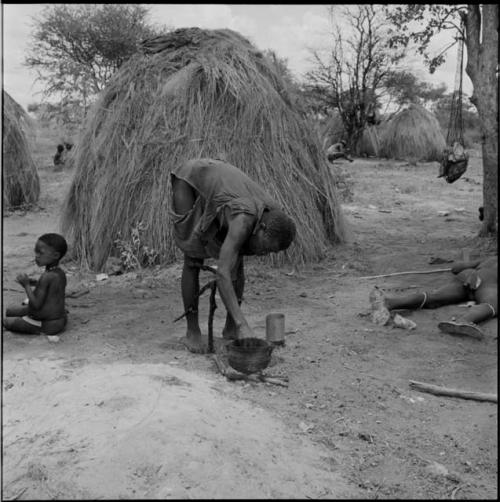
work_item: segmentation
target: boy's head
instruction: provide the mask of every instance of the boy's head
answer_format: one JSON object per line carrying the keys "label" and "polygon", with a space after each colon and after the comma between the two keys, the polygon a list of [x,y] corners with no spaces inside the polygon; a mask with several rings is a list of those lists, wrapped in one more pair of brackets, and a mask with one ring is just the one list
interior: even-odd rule
{"label": "boy's head", "polygon": [[60,153],[64,151],[64,145],[60,144],[58,144],[57,147],[57,151]]}
{"label": "boy's head", "polygon": [[61,235],[54,233],[47,233],[39,237],[35,246],[35,261],[38,266],[49,266],[58,264],[62,257],[66,254],[68,246],[66,240]]}

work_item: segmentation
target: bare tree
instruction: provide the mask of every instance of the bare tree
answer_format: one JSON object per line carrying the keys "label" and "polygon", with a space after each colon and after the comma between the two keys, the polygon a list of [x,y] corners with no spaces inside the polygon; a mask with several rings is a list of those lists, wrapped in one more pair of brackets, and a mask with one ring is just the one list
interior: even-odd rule
{"label": "bare tree", "polygon": [[388,45],[388,36],[382,7],[371,4],[345,6],[329,6],[329,12],[332,29],[332,39],[326,58],[317,50],[312,51],[314,69],[306,74],[307,88],[317,101],[322,101],[325,108],[338,108],[347,136],[348,145],[352,147],[356,145],[363,130],[373,115],[385,90],[384,83],[386,78],[397,69],[397,64],[404,56],[405,50],[389,50]]}

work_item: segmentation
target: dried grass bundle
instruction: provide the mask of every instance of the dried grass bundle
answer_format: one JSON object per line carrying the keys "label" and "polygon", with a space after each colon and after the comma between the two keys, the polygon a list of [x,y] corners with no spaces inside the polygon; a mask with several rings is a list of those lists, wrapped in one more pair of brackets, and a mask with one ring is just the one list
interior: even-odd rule
{"label": "dried grass bundle", "polygon": [[40,182],[35,163],[32,157],[28,135],[32,126],[31,119],[24,110],[7,92],[3,90],[3,147],[2,170],[3,200],[4,208],[9,209],[20,207],[29,207],[38,202],[40,191]]}
{"label": "dried grass bundle", "polygon": [[209,157],[222,159],[236,166],[264,187],[297,223],[297,237],[284,258],[283,253],[266,258],[276,264],[288,259],[295,263],[313,261],[322,257],[329,244],[342,240],[344,233],[342,217],[333,181],[318,136],[311,130],[299,103],[294,101],[285,81],[272,61],[255,49],[250,42],[234,31],[188,28],[178,30],[143,44],[143,53],[136,54],[114,75],[89,114],[73,156],[76,172],[64,206],[63,230],[82,265],[98,270],[102,268],[108,256],[116,253],[115,241],[120,234],[124,239],[141,221],[146,246],[157,251],[161,263],[169,263],[177,257],[170,216],[171,199],[169,173],[180,163],[191,158]]}
{"label": "dried grass bundle", "polygon": [[412,104],[391,119],[381,137],[380,156],[399,160],[420,161],[440,161],[446,144],[445,139],[437,118],[423,107]]}

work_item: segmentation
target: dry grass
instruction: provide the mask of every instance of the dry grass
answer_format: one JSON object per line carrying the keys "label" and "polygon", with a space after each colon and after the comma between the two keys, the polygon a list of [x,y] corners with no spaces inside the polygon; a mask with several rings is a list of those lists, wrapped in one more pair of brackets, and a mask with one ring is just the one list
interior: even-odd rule
{"label": "dry grass", "polygon": [[40,182],[36,167],[31,153],[30,136],[32,132],[32,126],[31,119],[18,103],[5,91],[3,91],[3,153],[2,164],[3,200],[4,208],[11,209],[22,207],[29,207],[37,203],[40,193]]}
{"label": "dry grass", "polygon": [[434,115],[426,110],[422,107],[415,105],[410,105],[410,107],[402,111],[389,121],[384,132],[381,136],[380,147],[380,156],[387,158],[400,160],[433,161],[440,161],[446,144],[445,139],[438,121]]}
{"label": "dry grass", "polygon": [[115,241],[119,234],[123,240],[140,221],[144,225],[146,245],[158,251],[161,263],[169,263],[176,258],[170,215],[170,172],[180,163],[188,159],[204,157],[221,158],[236,166],[262,185],[295,221],[298,229],[296,240],[288,251],[268,258],[272,263],[313,261],[322,258],[328,246],[344,238],[343,221],[333,180],[318,137],[309,125],[299,102],[294,101],[287,84],[273,63],[236,32],[229,30],[203,30],[191,28],[178,30],[155,40],[149,46],[157,50],[134,56],[114,75],[89,115],[74,153],[75,176],[64,205],[63,229],[80,263],[94,269],[102,268],[108,256],[116,252]]}

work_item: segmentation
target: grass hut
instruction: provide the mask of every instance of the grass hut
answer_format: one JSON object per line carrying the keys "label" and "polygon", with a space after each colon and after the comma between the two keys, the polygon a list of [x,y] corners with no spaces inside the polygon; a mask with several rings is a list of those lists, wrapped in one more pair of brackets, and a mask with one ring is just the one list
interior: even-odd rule
{"label": "grass hut", "polygon": [[40,182],[35,163],[32,157],[29,140],[27,135],[31,126],[30,118],[24,110],[7,92],[3,90],[3,150],[2,167],[3,205],[5,209],[14,209],[20,207],[28,207],[38,202],[40,191]]}
{"label": "grass hut", "polygon": [[412,104],[406,109],[394,116],[388,123],[384,132],[381,136],[380,147],[380,156],[392,159],[414,161],[440,161],[446,144],[444,136],[437,118],[423,107]]}
{"label": "grass hut", "polygon": [[[142,50],[129,59],[112,78],[89,113],[73,155],[75,174],[63,208],[62,227],[79,262],[95,270],[102,269],[108,257],[117,254],[116,239],[131,240],[133,229],[142,228],[143,247],[156,251],[161,264],[175,261],[176,252],[169,212],[171,207],[170,172],[185,159],[205,157],[221,158],[238,167],[263,186],[295,220],[298,228],[296,240],[287,252],[288,259],[294,263],[313,261],[322,257],[328,245],[343,239],[343,224],[335,187],[318,137],[307,124],[306,117],[275,64],[238,33],[227,29],[209,30],[188,27],[142,43]],[[285,259],[281,253],[267,258],[278,264]]]}

